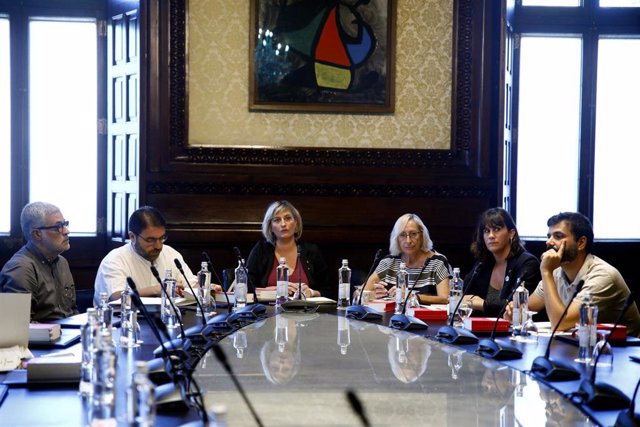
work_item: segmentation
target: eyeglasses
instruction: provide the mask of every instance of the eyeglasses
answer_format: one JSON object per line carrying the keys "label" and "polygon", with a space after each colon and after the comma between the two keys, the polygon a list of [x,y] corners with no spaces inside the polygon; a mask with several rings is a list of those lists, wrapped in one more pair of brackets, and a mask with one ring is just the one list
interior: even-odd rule
{"label": "eyeglasses", "polygon": [[54,225],[49,226],[45,226],[34,228],[37,230],[55,230],[59,233],[62,233],[65,228],[68,228],[69,224],[69,221],[65,220],[65,221],[55,223]]}
{"label": "eyeglasses", "polygon": [[144,237],[139,234],[136,234],[139,238],[146,242],[146,243],[154,245],[159,242],[163,243],[169,238],[166,234],[158,238],[152,237]]}
{"label": "eyeglasses", "polygon": [[404,240],[408,237],[412,240],[416,240],[421,233],[422,232],[416,231],[413,231],[409,232],[403,232],[398,235],[399,238],[403,240]]}

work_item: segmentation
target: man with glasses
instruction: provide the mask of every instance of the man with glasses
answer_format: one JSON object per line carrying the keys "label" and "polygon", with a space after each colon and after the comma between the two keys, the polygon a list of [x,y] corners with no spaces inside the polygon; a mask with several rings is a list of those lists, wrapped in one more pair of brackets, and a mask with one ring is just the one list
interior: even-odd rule
{"label": "man with glasses", "polygon": [[4,292],[31,293],[31,320],[38,322],[68,317],[77,313],[75,286],[68,262],[61,254],[70,248],[68,223],[57,206],[43,202],[34,202],[26,205],[22,210],[20,219],[22,231],[27,242],[4,266],[0,272],[0,290]]}
{"label": "man with glasses", "polygon": [[161,213],[155,207],[145,206],[135,211],[130,217],[128,225],[130,242],[111,251],[102,261],[99,267],[95,281],[94,303],[98,304],[100,300],[100,292],[106,292],[110,300],[117,300],[125,288],[127,276],[132,278],[141,296],[145,297],[160,296],[162,291],[160,285],[154,276],[151,267],[155,267],[162,280],[165,275],[165,271],[170,268],[178,286],[178,293],[182,294],[185,285],[182,275],[176,266],[174,260],[178,259],[191,285],[195,286],[197,280],[179,252],[164,243],[167,239],[166,223]]}

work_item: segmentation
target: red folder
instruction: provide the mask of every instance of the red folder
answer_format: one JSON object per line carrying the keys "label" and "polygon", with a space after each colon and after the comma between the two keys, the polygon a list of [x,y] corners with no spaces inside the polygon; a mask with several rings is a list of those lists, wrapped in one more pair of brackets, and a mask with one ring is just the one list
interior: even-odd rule
{"label": "red folder", "polygon": [[445,309],[438,309],[427,307],[414,308],[414,317],[423,320],[441,320],[446,321],[448,317],[447,310]]}
{"label": "red folder", "polygon": [[395,301],[391,300],[381,299],[376,299],[374,300],[370,300],[367,304],[367,306],[377,311],[382,312],[393,312],[395,308]]}
{"label": "red folder", "polygon": [[[496,322],[496,318],[484,317],[471,317],[464,320],[464,327],[469,330],[473,332],[485,332],[489,333],[493,331],[494,326]],[[507,333],[509,330],[510,322],[505,319],[500,318],[496,327],[496,333]]]}
{"label": "red folder", "polygon": [[612,323],[597,323],[597,330],[606,330],[611,331],[611,335],[610,340],[613,343],[625,342],[627,338],[627,327],[624,325],[617,325],[614,331],[613,326],[615,325]]}

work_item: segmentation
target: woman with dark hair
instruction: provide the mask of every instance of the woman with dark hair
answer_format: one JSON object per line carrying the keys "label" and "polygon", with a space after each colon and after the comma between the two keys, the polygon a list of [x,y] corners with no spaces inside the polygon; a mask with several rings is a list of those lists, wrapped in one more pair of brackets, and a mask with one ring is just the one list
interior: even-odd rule
{"label": "woman with dark hair", "polygon": [[290,280],[289,293],[292,296],[297,289],[298,280],[302,283],[302,291],[306,297],[318,297],[327,293],[327,266],[318,247],[314,244],[300,241],[303,228],[302,219],[300,213],[290,202],[284,200],[274,202],[268,207],[263,218],[262,229],[264,240],[259,241],[250,252],[247,263],[250,281],[259,287],[276,286],[276,268],[281,257],[285,258],[286,264],[289,268],[289,276]]}
{"label": "woman with dark hair", "polygon": [[475,313],[482,313],[486,316],[497,316],[517,283],[520,279],[531,295],[541,278],[538,258],[525,250],[524,244],[520,239],[514,220],[508,212],[501,208],[491,208],[480,215],[474,235],[474,241],[471,245],[471,252],[477,260],[471,272],[465,279],[465,283],[469,288],[464,300],[469,304]]}

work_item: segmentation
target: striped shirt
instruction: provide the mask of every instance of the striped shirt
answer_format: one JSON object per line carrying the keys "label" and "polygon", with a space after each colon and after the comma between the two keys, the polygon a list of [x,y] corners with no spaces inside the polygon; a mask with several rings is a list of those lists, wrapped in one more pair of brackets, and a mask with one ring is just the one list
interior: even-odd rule
{"label": "striped shirt", "polygon": [[[426,260],[425,265],[413,268],[407,267],[409,288],[417,281],[414,288],[419,294],[437,295],[436,285],[450,276],[451,276],[451,268],[445,256],[441,254],[436,254]],[[378,275],[381,281],[385,283],[388,289],[396,285],[396,278],[400,265],[401,259],[398,257],[389,257],[381,260],[375,271]]]}

